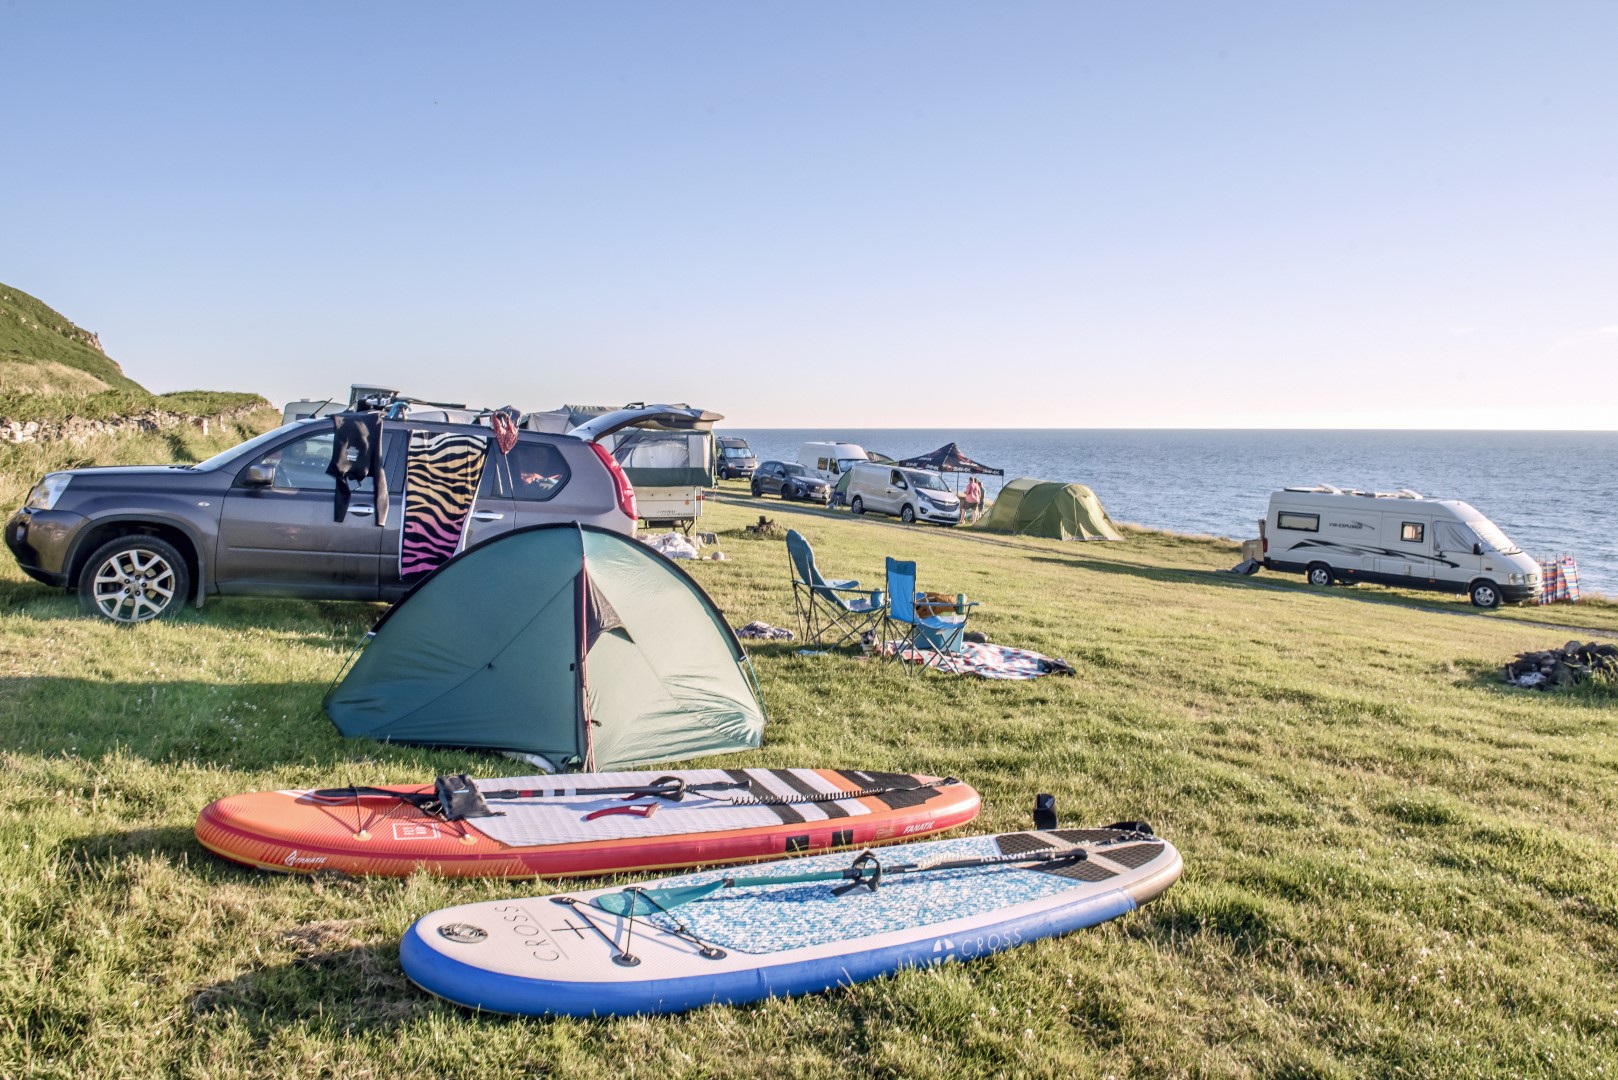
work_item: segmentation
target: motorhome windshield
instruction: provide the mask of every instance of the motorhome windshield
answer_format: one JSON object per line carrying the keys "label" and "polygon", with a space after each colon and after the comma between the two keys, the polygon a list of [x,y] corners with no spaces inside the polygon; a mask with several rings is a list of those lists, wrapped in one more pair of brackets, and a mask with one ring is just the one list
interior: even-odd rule
{"label": "motorhome windshield", "polygon": [[848,472],[854,464],[869,459],[859,458],[838,458],[837,463],[839,472]]}
{"label": "motorhome windshield", "polygon": [[907,472],[906,475],[912,484],[917,488],[925,490],[942,491],[948,491],[947,485],[943,484],[940,477],[934,474],[926,472]]}
{"label": "motorhome windshield", "polygon": [[1475,532],[1485,545],[1504,555],[1521,554],[1521,549],[1491,521],[1482,518],[1465,522]]}

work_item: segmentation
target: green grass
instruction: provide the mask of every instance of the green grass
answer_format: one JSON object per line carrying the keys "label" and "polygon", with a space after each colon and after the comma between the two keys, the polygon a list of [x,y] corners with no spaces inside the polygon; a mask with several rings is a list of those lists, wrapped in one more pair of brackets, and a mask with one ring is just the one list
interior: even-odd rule
{"label": "green grass", "polygon": [[[982,601],[972,623],[993,639],[1068,659],[1078,674],[1009,685],[918,675],[847,657],[800,658],[789,643],[751,647],[772,718],[762,750],[706,763],[929,770],[964,777],[985,795],[980,830],[1025,828],[1035,792],[1055,792],[1064,822],[1083,825],[1145,817],[1182,849],[1186,877],[1153,906],[1111,924],[974,963],[918,972],[804,999],[663,1018],[522,1021],[469,1014],[415,991],[397,968],[397,939],[415,916],[447,904],[553,888],[554,884],[281,877],[231,867],[203,853],[189,831],[206,800],[252,788],[425,779],[440,771],[507,772],[501,758],[342,741],[318,711],[321,692],[380,609],[375,605],[227,599],[164,624],[122,629],[81,616],[70,598],[0,570],[0,807],[0,1075],[44,1075],[927,1076],[1609,1076],[1618,1061],[1618,824],[1614,697],[1604,688],[1563,696],[1514,691],[1497,680],[1504,659],[1575,636],[1534,621],[1618,628],[1610,604],[1474,614],[1463,603],[1364,587],[1318,591],[1267,574],[1252,580],[1214,572],[1235,562],[1233,545],[1144,533],[1123,544],[1068,545],[917,527],[745,498],[730,484],[702,525],[719,532],[728,561],[687,564],[735,624],[793,620],[784,544],[741,536],[761,511],[809,536],[825,572],[878,584],[885,554],[918,560],[921,587]],[[76,452],[125,460],[162,442],[98,444]],[[16,458],[0,461],[8,497],[34,481]]]}

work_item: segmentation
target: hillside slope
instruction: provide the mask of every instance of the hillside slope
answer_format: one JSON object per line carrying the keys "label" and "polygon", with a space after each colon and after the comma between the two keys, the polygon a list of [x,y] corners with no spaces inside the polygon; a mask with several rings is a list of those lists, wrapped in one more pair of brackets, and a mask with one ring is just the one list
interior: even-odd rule
{"label": "hillside slope", "polygon": [[127,377],[118,365],[102,351],[98,338],[36,298],[13,287],[0,283],[0,392],[56,393],[85,394],[112,389],[141,391],[139,384]]}

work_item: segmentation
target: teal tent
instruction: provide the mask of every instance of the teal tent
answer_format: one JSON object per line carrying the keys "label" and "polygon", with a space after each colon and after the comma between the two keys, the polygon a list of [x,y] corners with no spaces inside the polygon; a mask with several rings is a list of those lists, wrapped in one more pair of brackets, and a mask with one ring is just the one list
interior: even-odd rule
{"label": "teal tent", "polygon": [[523,528],[467,550],[434,571],[384,614],[349,675],[326,696],[325,707],[341,734],[417,744],[500,749],[541,755],[559,769],[607,770],[758,747],[766,719],[750,666],[737,638],[706,593],[675,563],[630,537],[595,527],[570,523]]}

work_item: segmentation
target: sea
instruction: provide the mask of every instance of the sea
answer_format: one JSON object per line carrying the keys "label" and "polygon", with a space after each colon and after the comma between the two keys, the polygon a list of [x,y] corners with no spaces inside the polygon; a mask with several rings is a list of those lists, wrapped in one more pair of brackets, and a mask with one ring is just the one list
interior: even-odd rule
{"label": "sea", "polygon": [[1390,491],[1409,489],[1427,496],[1463,500],[1482,512],[1537,559],[1569,554],[1577,560],[1582,592],[1618,598],[1618,432],[1324,430],[956,429],[722,429],[719,434],[745,437],[759,459],[795,460],[800,444],[812,440],[848,441],[899,459],[922,454],[953,441],[968,458],[1004,471],[1004,477],[981,477],[991,499],[1004,481],[1024,476],[1089,485],[1113,519],[1169,531],[1242,539],[1255,537],[1270,493],[1284,487],[1328,483],[1347,489]]}

